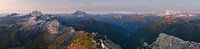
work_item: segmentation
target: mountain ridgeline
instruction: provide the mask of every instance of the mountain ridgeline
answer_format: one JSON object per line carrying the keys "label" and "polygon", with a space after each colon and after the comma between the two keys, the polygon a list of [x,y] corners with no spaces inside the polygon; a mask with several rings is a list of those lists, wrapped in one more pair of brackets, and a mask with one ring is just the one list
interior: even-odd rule
{"label": "mountain ridgeline", "polygon": [[[200,42],[200,24],[200,16],[199,14],[187,13],[182,13],[164,14],[167,12],[162,12],[155,14],[117,14],[113,13],[105,14],[89,14],[85,12],[81,11],[77,11],[71,14],[44,14],[41,12],[37,11],[33,11],[33,12],[26,14],[22,14],[14,13],[6,15],[0,16],[0,49],[136,49],[139,47],[143,48],[144,43],[147,44],[156,44],[158,43],[153,43],[154,41],[158,41],[156,40],[160,33],[163,33],[175,36],[180,38],[184,40],[196,42]],[[149,47],[152,45],[148,46]]]}

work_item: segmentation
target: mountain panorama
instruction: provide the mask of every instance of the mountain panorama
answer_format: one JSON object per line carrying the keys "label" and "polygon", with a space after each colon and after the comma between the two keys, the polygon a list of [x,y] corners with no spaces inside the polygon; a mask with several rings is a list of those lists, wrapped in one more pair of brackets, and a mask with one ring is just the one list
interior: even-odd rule
{"label": "mountain panorama", "polygon": [[73,13],[64,13],[48,14],[38,11],[32,11],[34,12],[23,14],[16,13],[4,14],[0,14],[0,49],[200,49],[200,13],[191,13],[176,11],[159,11],[158,13],[150,14],[127,14],[119,13],[97,14],[92,14],[82,11],[77,11]]}

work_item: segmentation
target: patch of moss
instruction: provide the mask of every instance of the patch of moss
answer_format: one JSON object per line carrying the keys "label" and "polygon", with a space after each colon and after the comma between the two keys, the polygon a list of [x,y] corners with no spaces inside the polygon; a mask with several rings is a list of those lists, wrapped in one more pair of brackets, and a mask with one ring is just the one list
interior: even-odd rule
{"label": "patch of moss", "polygon": [[92,41],[94,41],[94,37],[92,35],[86,34],[82,34],[84,35],[81,35],[75,40],[73,42],[69,47],[68,49],[100,49],[100,46],[96,44],[94,44],[96,43]]}

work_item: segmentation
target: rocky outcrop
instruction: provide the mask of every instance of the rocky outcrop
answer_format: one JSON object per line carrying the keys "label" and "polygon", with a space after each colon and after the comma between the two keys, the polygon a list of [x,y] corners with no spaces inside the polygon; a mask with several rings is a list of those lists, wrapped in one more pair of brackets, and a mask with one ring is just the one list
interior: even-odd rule
{"label": "rocky outcrop", "polygon": [[49,33],[53,34],[58,33],[59,23],[55,18],[54,20],[52,20],[49,24],[47,28]]}
{"label": "rocky outcrop", "polygon": [[176,37],[162,33],[161,33],[157,39],[154,43],[150,45],[144,44],[143,47],[137,48],[140,49],[200,49],[200,43],[193,42],[189,41],[185,41],[177,37]]}
{"label": "rocky outcrop", "polygon": [[75,39],[72,43],[68,48],[69,49],[122,49],[120,46],[114,43],[107,39],[103,39],[99,38],[100,35],[95,33],[91,33],[93,34],[85,32],[81,31],[80,30],[79,35],[76,40]]}

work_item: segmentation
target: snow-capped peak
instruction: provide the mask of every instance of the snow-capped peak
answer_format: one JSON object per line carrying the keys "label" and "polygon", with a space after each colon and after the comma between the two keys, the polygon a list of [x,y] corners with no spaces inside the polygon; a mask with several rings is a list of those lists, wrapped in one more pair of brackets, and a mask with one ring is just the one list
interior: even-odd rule
{"label": "snow-capped peak", "polygon": [[179,17],[183,17],[196,16],[195,14],[183,12],[179,11],[171,10],[164,10],[166,11],[161,11],[157,13],[157,16],[170,16]]}
{"label": "snow-capped peak", "polygon": [[161,11],[157,13],[158,16],[162,16],[173,15],[178,14],[183,12],[171,10],[164,10],[166,11]]}
{"label": "snow-capped peak", "polygon": [[87,13],[83,11],[79,11],[79,10],[75,12],[71,15],[86,15]]}
{"label": "snow-capped peak", "polygon": [[39,11],[33,11],[29,14],[31,14],[31,16],[41,16],[43,14]]}

